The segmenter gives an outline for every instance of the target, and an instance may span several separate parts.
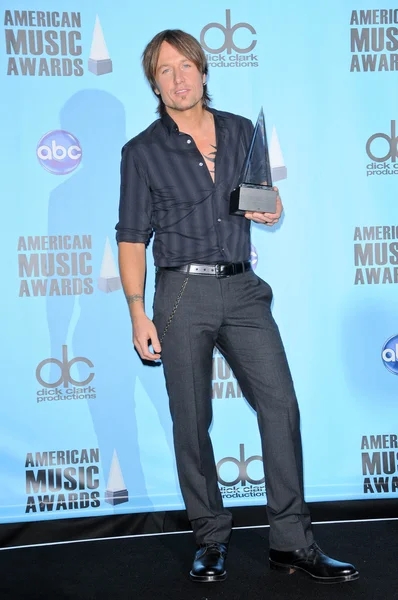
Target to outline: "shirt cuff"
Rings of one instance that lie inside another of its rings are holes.
[[[146,244],[150,238],[151,232],[145,232],[145,233],[132,230],[128,229],[123,229],[116,232],[116,239],[117,243],[123,242],[138,243],[142,243]]]

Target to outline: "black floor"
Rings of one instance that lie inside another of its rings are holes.
[[[268,529],[234,530],[227,565],[229,578],[224,582],[213,584],[196,584],[187,579],[194,550],[191,534],[182,534],[87,542],[0,551],[0,598],[14,600],[24,599],[33,600],[61,599],[86,600],[214,600],[218,599],[233,600],[315,600],[398,600],[398,521],[371,522],[315,525],[314,530],[319,545],[331,556],[354,563],[360,572],[360,579],[356,582],[332,585],[318,584],[298,573],[288,576],[269,570],[267,563],[268,541]]]

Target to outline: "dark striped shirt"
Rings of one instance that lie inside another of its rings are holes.
[[[230,113],[209,109],[214,116],[216,133],[215,183],[213,182],[204,159],[191,136],[179,131],[176,124],[168,114],[157,120],[123,147],[121,166],[121,194],[116,238],[118,242],[138,242],[147,243],[154,232],[153,254],[156,266],[177,266],[193,262],[202,263],[222,263],[248,260],[250,256],[250,221],[243,216],[229,215],[230,192],[238,185],[239,176],[250,142],[253,126],[250,120]]]

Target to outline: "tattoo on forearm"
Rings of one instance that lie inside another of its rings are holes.
[[[129,305],[135,303],[135,302],[144,301],[144,299],[143,295],[137,294],[133,294],[135,295],[126,295],[126,300],[128,304]]]

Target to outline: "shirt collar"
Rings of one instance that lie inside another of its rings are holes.
[[[179,132],[178,126],[168,113],[166,112],[161,118],[162,123],[170,135],[174,132]],[[214,115],[216,127],[222,127],[222,128],[226,126],[224,117],[215,109],[209,107],[205,108]]]

